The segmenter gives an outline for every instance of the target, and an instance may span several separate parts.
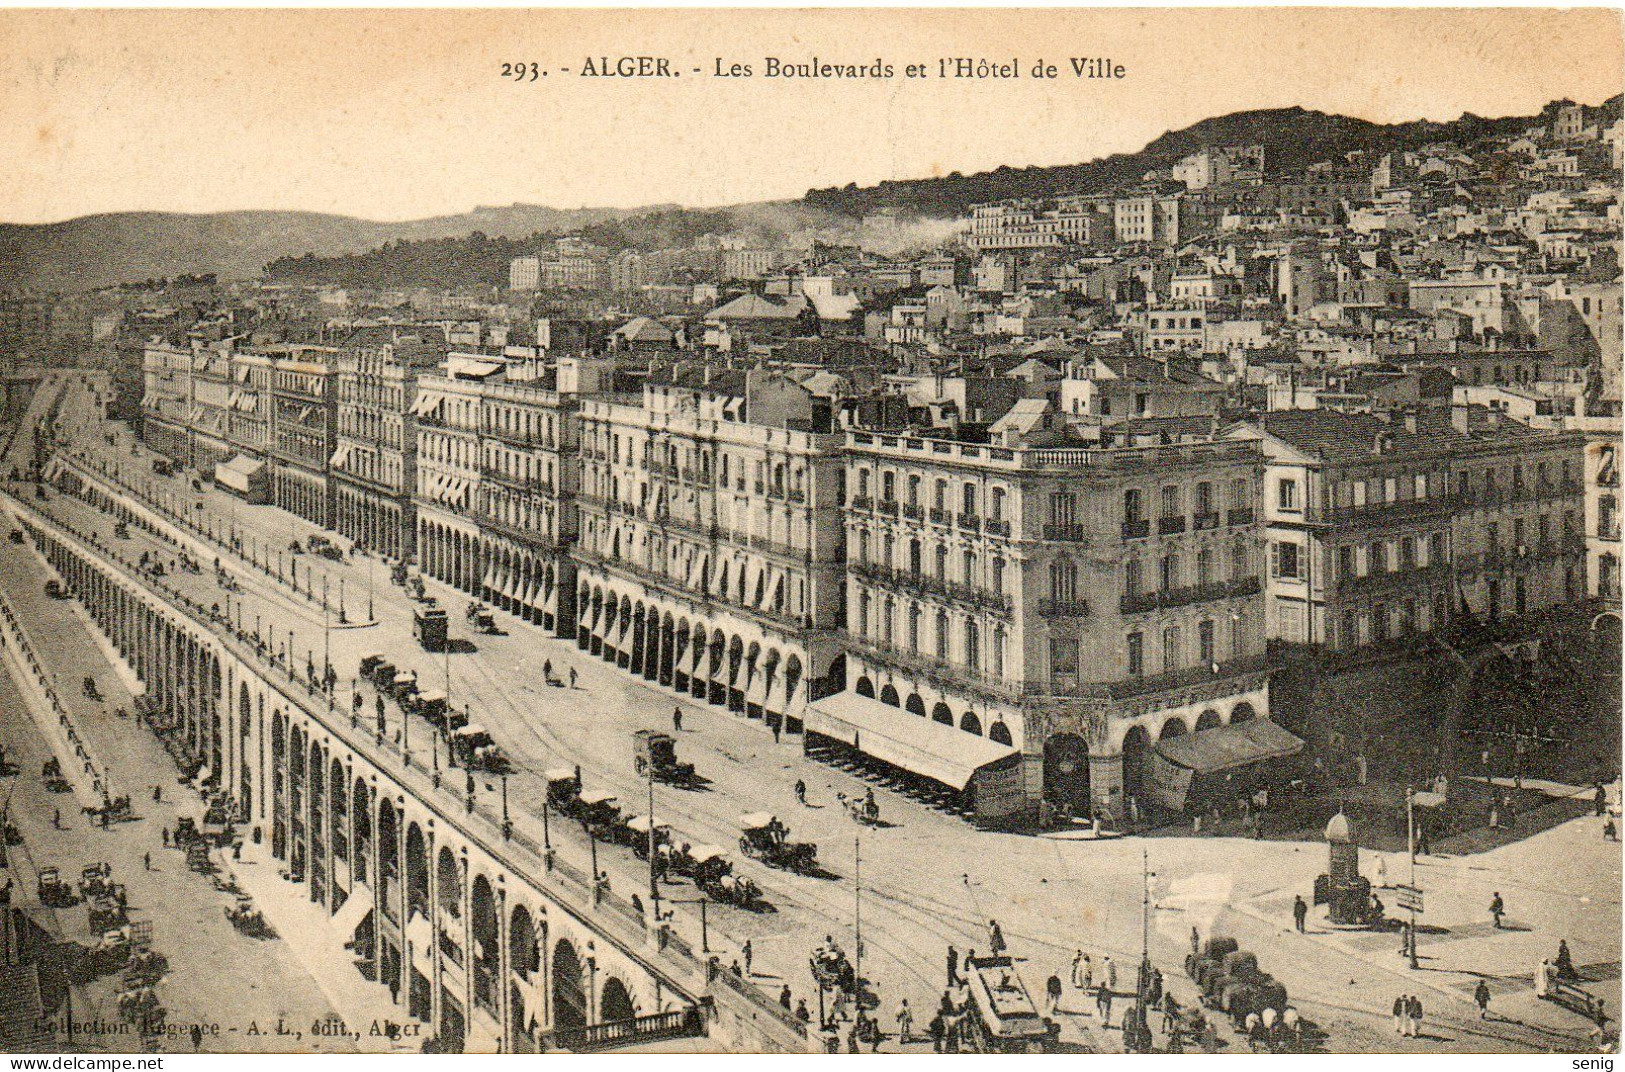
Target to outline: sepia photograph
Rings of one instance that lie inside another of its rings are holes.
[[[1621,996],[1622,16],[1606,8],[0,9],[0,800],[0,1057],[145,1055],[136,1070],[182,1055],[699,1054],[1566,1055],[1563,1067],[1613,1069]]]

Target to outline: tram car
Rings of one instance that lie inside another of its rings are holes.
[[[965,963],[968,990],[966,1042],[978,1053],[1053,1053],[1059,1034],[1059,1025],[1041,1016],[1009,956],[968,957]]]

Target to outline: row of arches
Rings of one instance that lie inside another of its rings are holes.
[[[890,681],[883,685],[877,694],[873,680],[868,675],[860,675],[855,684],[856,695],[879,701],[893,707],[899,707],[909,713],[921,717],[927,716],[927,704],[918,692],[910,693],[905,701],[898,690]],[[939,700],[931,706],[929,714],[933,721],[950,726],[957,726],[960,730],[979,736],[984,736],[983,719],[976,712],[966,709],[957,719],[946,701]],[[1010,728],[1000,715],[992,716],[984,734],[995,743],[1012,746],[1014,742]]]
[[[365,976],[382,983],[411,1016],[433,1025],[438,1047],[457,1050],[466,1041],[535,1053],[546,1033],[636,1017],[683,1001],[617,950],[600,953],[591,929],[472,848],[437,831],[434,819],[414,817],[404,793],[373,764],[357,756],[318,721],[222,647],[201,627],[185,620],[52,533],[35,530],[36,541],[159,701],[187,714],[187,732],[215,746],[210,762],[242,774],[220,782],[234,791],[240,818],[269,821],[271,850],[285,873],[328,915],[356,921],[350,939]],[[254,811],[256,785],[265,787],[263,803]]]
[[[579,647],[637,675],[718,706],[794,731],[799,730],[809,698],[809,681],[801,653],[735,633],[634,598],[603,585],[582,582],[577,593]]]
[[[485,600],[518,617],[556,631],[568,628],[575,620],[572,596],[574,592],[573,565],[566,556],[529,551],[420,514],[418,518],[418,555],[421,571],[478,599]]]

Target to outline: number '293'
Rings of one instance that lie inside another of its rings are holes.
[[[538,62],[528,62],[508,63],[501,63],[500,77],[517,82],[533,82],[544,75]]]

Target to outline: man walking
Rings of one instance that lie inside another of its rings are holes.
[[[746,976],[753,975],[752,967],[753,957],[753,948],[751,940],[747,939],[742,948]]]
[[[1396,1035],[1403,1035],[1404,1019],[1407,1006],[1408,996],[1403,994],[1396,997],[1392,1006],[1393,1027]]]
[[[1295,895],[1293,907],[1293,915],[1296,929],[1298,933],[1305,933],[1305,923],[1308,910],[1307,905],[1301,895]]]
[[[1474,991],[1474,999],[1480,1010],[1480,1020],[1487,1019],[1487,1010],[1492,996],[1485,980],[1480,978]]]
[[[1108,992],[1115,993],[1117,985],[1117,968],[1115,963],[1109,955],[1103,958],[1103,985]]]
[[[1109,1026],[1111,1014],[1113,996],[1111,990],[1103,984],[1097,992],[1097,1009],[1103,1026]]]
[[[1407,1024],[1410,1036],[1414,1038],[1420,1036],[1423,1017],[1424,1013],[1422,1003],[1418,995],[1412,995],[1409,999],[1409,1005],[1407,1015]]]
[[[1074,989],[1087,990],[1091,984],[1092,967],[1089,963],[1087,955],[1080,948],[1076,953],[1072,964],[1071,975],[1071,983]]]
[[[899,1045],[906,1045],[911,1041],[912,1031],[913,1015],[907,999],[903,998],[896,1014],[896,1018],[898,1026]]]
[[[1495,929],[1503,929],[1503,917],[1505,913],[1504,902],[1501,894],[1497,890],[1493,895],[1489,908],[1490,913],[1493,917]]]

